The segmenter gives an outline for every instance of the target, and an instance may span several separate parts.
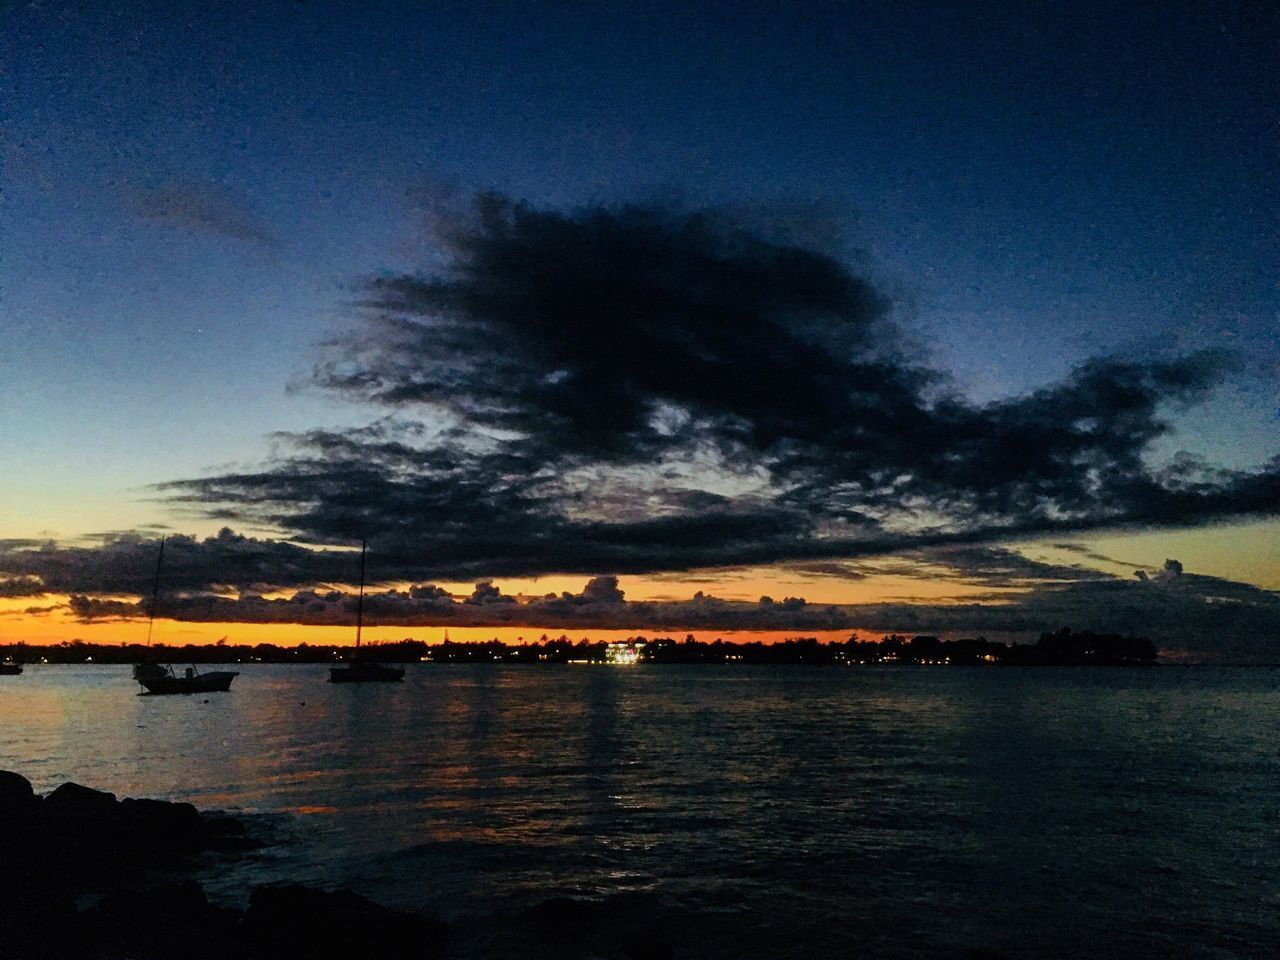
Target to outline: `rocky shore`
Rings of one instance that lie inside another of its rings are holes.
[[[450,926],[437,918],[391,910],[351,891],[317,889],[292,883],[249,889],[245,910],[211,903],[192,875],[220,858],[231,862],[265,845],[241,819],[224,813],[200,811],[189,803],[125,798],[68,782],[42,797],[23,776],[0,770],[0,960],[321,960],[332,957],[348,960],[433,959],[448,956],[528,960],[669,960],[687,953],[674,944],[714,937],[703,915],[676,916],[676,928],[658,920],[661,908],[644,894],[621,894],[607,902],[559,895],[514,911],[492,913],[477,904],[456,920],[450,949]],[[946,954],[947,960],[1005,960],[986,951],[961,949]],[[756,955],[795,955],[796,941],[789,951],[762,948]]]
[[[213,905],[189,874],[207,857],[240,855],[259,846],[235,817],[199,811],[189,803],[126,798],[67,782],[43,797],[35,793],[29,781],[15,773],[0,770],[0,960],[157,960],[182,957],[197,960],[286,960],[335,956],[371,958],[444,957],[449,928],[440,920],[388,910],[350,891],[325,891],[294,885],[254,888],[246,911]]]

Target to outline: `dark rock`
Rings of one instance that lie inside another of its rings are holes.
[[[256,837],[247,836],[244,823],[232,815],[220,812],[204,812],[199,815],[206,829],[206,834],[203,849],[223,853],[240,853],[260,849],[269,844],[266,840]]]
[[[83,956],[127,957],[133,960],[164,960],[178,956],[198,960],[219,960],[245,955],[239,926],[240,912],[211,906],[198,883],[188,880],[139,888],[117,890],[105,895],[97,905],[81,913],[75,920],[69,938]]]
[[[181,829],[197,829],[201,822],[200,814],[191,803],[148,799],[125,798],[121,802],[122,813],[134,822]]]
[[[118,817],[122,828],[137,836],[147,837],[151,845],[163,847],[173,854],[188,853],[201,849],[212,831],[192,804],[145,799],[126,799],[120,802]]]
[[[546,936],[565,936],[576,935],[586,927],[599,921],[605,908],[602,903],[583,899],[566,897],[554,897],[537,904],[525,911],[524,917],[539,934]]]
[[[0,815],[8,815],[17,811],[23,811],[35,803],[36,799],[31,783],[24,777],[14,772],[0,770]]]
[[[65,782],[45,798],[45,809],[54,815],[82,819],[98,819],[105,820],[113,817],[116,812],[116,796],[112,793],[96,790],[71,782]]]
[[[44,897],[108,892],[138,881],[147,870],[182,868],[193,856],[205,851],[234,852],[262,845],[244,838],[242,825],[232,817],[201,815],[191,804],[128,799],[117,802],[114,795],[67,782],[41,800],[33,795],[23,804],[0,807],[4,812],[0,834],[0,888],[42,889]],[[3,777],[4,797],[22,797],[30,786],[16,774]]]
[[[113,794],[67,782],[41,800],[22,776],[0,773],[0,960],[157,960],[179,956],[199,960],[243,960],[251,956],[244,942],[240,912],[210,905],[195,882],[156,883],[156,877],[179,878],[204,851],[230,852],[259,847],[262,843],[246,838],[243,823],[227,814],[201,814],[191,803],[129,799],[118,801]],[[101,897],[91,908],[77,912],[78,899]]]
[[[520,915],[527,935],[537,940],[555,943],[558,949],[571,953],[585,952],[623,960],[671,960],[675,952],[670,937],[651,920],[658,913],[655,899],[645,894],[619,894],[602,901],[568,897],[553,897],[526,910]]]
[[[620,954],[628,960],[674,960],[675,953],[673,944],[664,937],[652,932],[640,932],[624,939],[620,948]]]
[[[85,912],[84,916],[115,922],[135,923],[138,918],[146,916],[157,919],[163,916],[177,916],[198,919],[217,909],[210,905],[202,888],[195,881],[187,880],[170,883],[114,891],[103,896],[96,906]]]
[[[14,861],[0,852],[0,958],[26,960],[57,955],[61,935],[75,921],[75,899],[66,887],[47,877],[24,870],[12,870]],[[62,951],[63,955],[72,956],[70,952]]]
[[[387,958],[443,957],[449,929],[442,921],[392,911],[349,891],[326,892],[298,885],[259,888],[253,891],[244,924],[246,941],[253,960],[310,960],[315,957],[340,955]]]

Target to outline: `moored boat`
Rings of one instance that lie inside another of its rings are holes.
[[[0,662],[0,675],[20,675],[23,671],[22,665],[18,663],[11,658],[7,658]]]
[[[186,667],[181,675],[177,674],[172,666],[151,661],[147,661],[134,665],[133,677],[143,688],[142,695],[187,694],[214,692],[227,692],[233,679],[238,675],[238,671],[213,671],[201,674],[194,666]],[[150,647],[158,598],[165,539],[161,537],[154,582],[146,645]]]
[[[192,666],[187,667],[181,675],[177,674],[172,666],[153,663],[142,663],[134,666],[133,675],[147,694],[187,694],[228,691],[232,680],[239,674],[235,671],[213,671],[202,674]]]
[[[405,671],[403,667],[394,667],[378,663],[361,661],[355,661],[347,665],[331,667],[330,672],[330,682],[338,683],[355,682],[393,682],[403,680]]]
[[[365,563],[367,547],[367,541],[362,541],[361,556],[360,579],[357,609],[356,652],[352,661],[345,665],[331,667],[329,681],[333,683],[377,682],[402,682],[405,671],[403,667],[395,667],[359,659],[362,627],[363,596],[365,583]]]

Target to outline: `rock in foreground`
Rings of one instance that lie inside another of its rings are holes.
[[[244,918],[244,929],[254,957],[295,958],[302,960],[325,956],[374,957],[392,960],[443,957],[447,938],[447,926],[441,921],[392,911],[349,891],[324,892],[298,885],[278,887],[262,887],[253,891],[249,909]]]
[[[192,804],[153,800],[124,799],[74,783],[63,784],[44,798],[34,793],[28,780],[15,773],[0,770],[0,960],[169,960],[287,960],[339,956],[376,960],[405,957],[443,957],[448,928],[439,921],[391,911],[348,891],[325,892],[294,885],[254,890],[248,912],[211,905],[198,883],[182,877],[207,853],[238,853],[261,845],[245,836],[243,824],[231,816],[199,812]]]

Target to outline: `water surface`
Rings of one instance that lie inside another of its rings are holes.
[[[325,667],[245,665],[231,692],[200,697],[137,697],[127,667],[30,665],[23,677],[0,677],[0,768],[17,769],[44,791],[69,778],[123,795],[168,797],[265,816],[288,841],[244,864],[212,866],[202,879],[217,896],[235,899],[248,884],[285,878],[353,888],[389,905],[430,911],[455,923],[458,956],[500,954],[503,944],[481,917],[504,916],[552,895],[582,895],[642,913],[677,942],[680,957],[796,957],[855,952],[896,957],[943,957],[979,948],[1012,957],[1271,957],[1280,944],[1280,671],[1254,668],[952,668],[534,667],[412,665],[402,685],[329,685]]]

